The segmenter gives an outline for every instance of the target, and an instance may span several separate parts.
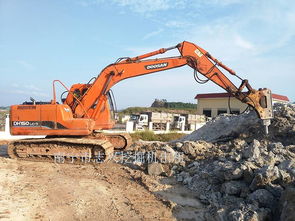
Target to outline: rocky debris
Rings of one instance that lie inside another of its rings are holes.
[[[280,176],[279,170],[277,166],[272,166],[268,165],[256,170],[254,177],[250,185],[250,189],[253,190],[255,190],[262,187],[263,188],[267,187],[265,186],[279,180]]]
[[[145,163],[158,162],[166,164],[174,162],[175,164],[175,158],[176,152],[168,143],[157,141],[138,141],[134,143],[125,151],[129,151],[133,153],[131,154],[135,156],[139,155],[143,155],[144,156],[142,160],[144,164]]]
[[[196,193],[197,198],[206,206],[205,220],[278,220],[281,215],[281,220],[285,220],[292,208],[295,209],[291,199],[286,196],[286,188],[295,187],[295,105],[283,105],[279,104],[274,107],[275,116],[270,127],[270,134],[265,137],[263,128],[258,122],[257,117],[251,113],[234,116],[220,116],[198,130],[176,142],[166,143],[157,142],[143,143],[136,150],[154,151],[158,154],[173,153],[174,157],[182,153],[183,157],[181,162],[176,162],[172,158],[161,165],[169,168],[163,172],[159,165],[148,165],[148,167],[155,167],[154,171],[147,170],[149,174],[158,175],[174,175],[177,181]],[[279,207],[279,203],[284,206]]]
[[[198,198],[206,207],[205,217],[209,220],[277,220],[272,218],[278,216],[278,205],[279,200],[287,187],[291,185],[295,186],[295,168],[294,145],[290,145],[284,146],[282,143],[262,140],[253,139],[251,143],[244,141],[240,137],[226,142],[211,143],[203,141],[190,141],[174,143],[144,142],[138,147],[137,151],[149,151],[153,150],[158,153],[167,152],[176,154],[183,153],[183,163],[176,163],[172,159],[171,161],[152,163],[146,164],[146,170],[149,175],[158,176],[167,176],[174,175],[179,183],[181,183],[194,192]]]
[[[261,122],[254,111],[250,111],[239,115],[222,115],[218,116],[212,120],[202,127],[190,134],[178,140],[178,142],[189,141],[194,141],[203,140],[208,142],[212,142],[227,141],[239,137],[249,142],[256,138],[259,140],[265,138],[264,132],[264,128],[260,122]],[[295,104],[283,104],[275,103],[274,106],[274,120],[273,118],[269,127],[269,132],[268,139],[274,141],[280,142],[286,145],[295,144]]]
[[[247,188],[247,186],[244,182],[238,181],[229,181],[224,183],[223,182],[221,189],[222,192],[230,195],[235,195],[239,196],[242,191],[243,190]]]
[[[243,157],[246,158],[253,158],[255,160],[259,159],[260,155],[260,148],[259,150],[260,145],[259,141],[258,141],[254,139],[252,143],[249,147],[245,148],[243,152]]]
[[[164,174],[164,170],[162,164],[158,163],[150,163],[152,164],[148,164],[147,170],[149,175],[156,175],[156,176]]]
[[[193,141],[202,140],[210,142],[215,142],[221,140],[225,138],[227,139],[229,138],[236,137],[240,134],[244,132],[245,129],[257,124],[259,120],[255,112],[249,112],[251,113],[246,113],[239,115],[224,115],[218,116],[199,129],[188,135],[180,139],[179,141]]]
[[[201,202],[208,205],[207,209],[209,220],[262,220],[271,219],[276,213],[279,200],[286,187],[295,183],[295,156],[292,160],[293,152],[293,147],[285,146],[280,143],[267,143],[254,140],[250,143],[244,143],[238,139],[223,143],[207,144],[203,141],[204,146],[211,147],[208,149],[198,148],[204,152],[204,157],[209,152],[209,158],[201,158],[196,155],[191,155],[191,151],[185,153],[191,156],[184,167],[171,167],[175,172],[176,179],[181,182],[196,193]],[[273,151],[280,153],[275,155]],[[237,160],[236,156],[242,156]],[[190,142],[191,147],[195,145]],[[195,156],[195,160],[191,158]],[[202,155],[202,153],[197,154]]]
[[[264,129],[254,121],[250,122],[252,114],[245,114],[238,116],[224,116],[218,117],[210,123],[190,135],[185,137],[180,141],[172,143],[175,149],[182,151],[187,155],[190,160],[176,175],[177,179],[189,188],[195,191],[202,202],[208,205],[208,216],[212,220],[271,220],[279,214],[278,209],[278,200],[285,201],[281,196],[285,196],[286,187],[295,186],[295,135],[294,130],[295,126],[295,105],[283,105],[279,104],[274,107],[275,117],[270,127],[270,134],[265,136],[255,131]],[[196,152],[196,145],[203,145],[203,148],[198,147]],[[218,133],[212,133],[212,130],[213,130]],[[233,128],[237,128],[237,131],[233,130]]]
[[[288,187],[282,194],[281,199],[280,197],[279,208],[280,220],[289,221],[290,221],[294,220],[295,216],[295,209],[294,211],[295,205],[295,188],[293,187]]]
[[[253,204],[257,203],[260,205],[258,205],[259,207],[268,208],[274,208],[275,204],[275,199],[273,195],[268,191],[265,189],[259,189],[249,194],[249,195],[247,199],[251,202],[253,202]]]

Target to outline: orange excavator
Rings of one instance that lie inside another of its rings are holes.
[[[114,63],[109,65],[103,69],[98,77],[85,84],[75,84],[69,89],[61,82],[57,80],[53,81],[53,100],[47,103],[43,102],[36,102],[32,98],[30,102],[26,102],[21,105],[12,105],[10,111],[10,132],[14,135],[46,135],[46,138],[36,139],[19,140],[10,143],[8,149],[9,156],[14,158],[46,160],[50,160],[59,154],[63,154],[69,158],[73,157],[80,159],[86,156],[95,160],[98,156],[104,160],[116,149],[123,149],[130,144],[130,137],[126,134],[116,134],[102,133],[101,130],[110,129],[115,125],[113,97],[111,91],[112,86],[125,79],[188,65],[194,70],[194,75],[196,80],[209,81],[210,80],[225,90],[232,96],[247,104],[255,110],[266,126],[269,124],[270,120],[273,116],[271,95],[271,91],[267,88],[256,90],[251,87],[247,80],[240,78],[234,71],[223,64],[202,48],[192,43],[185,41],[175,46],[158,50],[132,58],[128,57],[120,58]],[[57,103],[55,88],[55,83],[59,83],[66,89],[67,97],[61,96],[62,104]],[[159,58],[150,59],[150,57],[164,53],[173,49],[178,49],[180,55],[175,57]],[[230,74],[239,78],[242,82],[237,88],[219,68],[220,67]],[[198,77],[198,72],[207,79],[203,80]]]

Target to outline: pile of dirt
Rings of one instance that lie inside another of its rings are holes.
[[[256,115],[252,112],[236,116],[220,116],[205,126],[180,140],[171,143],[153,142],[143,142],[132,145],[136,150],[146,152],[154,150],[156,154],[157,163],[151,162],[140,164],[141,168],[151,175],[175,176],[178,181],[194,192],[200,201],[205,205],[204,220],[286,220],[293,217],[292,212],[295,208],[295,203],[290,196],[294,194],[295,182],[295,105],[287,105],[277,104],[274,108],[275,117],[270,125],[268,137],[264,135],[264,128],[259,122]],[[170,157],[168,161],[161,162],[159,156],[166,152],[173,156],[183,154],[182,161],[177,161]]]
[[[198,193],[202,202],[208,205],[208,217],[212,220],[278,220],[281,216],[281,220],[286,220],[287,217],[292,217],[291,208],[295,206],[293,201],[288,200],[288,209],[283,208],[287,201],[285,191],[290,191],[294,187],[295,175],[295,105],[289,104],[276,104],[274,107],[274,118],[269,128],[269,135],[265,137],[262,125],[258,123],[255,113],[252,112],[236,116],[222,116],[215,119],[207,125],[182,139],[183,143],[178,143],[174,146],[186,154],[192,159],[195,158],[190,164],[184,167],[178,168],[177,175],[177,179],[189,188]],[[204,140],[213,142],[215,143],[207,143],[203,141],[203,145],[201,145],[199,140]],[[185,140],[193,140],[196,142],[189,142]]]
[[[250,112],[239,115],[230,115],[226,114],[218,116],[210,121],[205,125],[199,129],[188,135],[180,139],[179,141],[192,141],[203,140],[209,142],[216,142],[221,140],[228,139],[239,136],[239,134],[243,133],[245,128],[249,128],[257,125],[259,120],[255,112]]]
[[[273,118],[269,127],[269,133],[266,137],[264,131],[265,131],[260,119],[257,118],[257,114],[253,111],[248,112],[238,115],[222,115],[215,118],[199,129],[177,141],[192,141],[203,140],[209,142],[214,142],[225,141],[233,139],[239,137],[248,141],[255,139],[265,139],[278,142],[281,142],[287,145],[295,142],[295,104],[283,104],[275,103],[274,106],[274,120]]]
[[[126,167],[116,163],[110,162],[99,164],[86,164],[82,165],[60,164],[45,162],[31,162],[6,158],[6,156],[0,155],[0,220],[109,220],[175,220],[175,219],[170,207],[166,205],[144,186],[134,180],[133,176]],[[167,191],[161,190],[164,194]],[[0,150],[5,148],[0,146]]]
[[[283,192],[290,187],[294,187],[295,175],[295,145],[291,145],[285,146],[279,142],[270,143],[260,142],[254,139],[250,144],[240,139],[236,139],[225,143],[217,143],[212,145],[211,153],[216,153],[204,159],[208,152],[196,147],[196,142],[184,142],[182,148],[185,151],[189,145],[191,150],[188,154],[191,158],[196,158],[184,167],[177,167],[175,171],[177,180],[196,192],[199,198],[203,203],[208,205],[208,216],[213,220],[272,220],[276,220],[280,215],[278,202]]]

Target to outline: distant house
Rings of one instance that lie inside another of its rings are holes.
[[[206,94],[197,94],[195,98],[197,101],[197,114],[203,114],[209,117],[214,117],[220,114],[225,113],[230,113],[229,107],[228,106],[229,94],[227,93],[208,93]],[[237,99],[231,96],[230,101],[231,112],[234,113],[238,114],[244,111],[247,107],[248,106]],[[276,94],[272,94],[272,97],[273,103],[288,103],[289,101],[288,97],[286,96]]]

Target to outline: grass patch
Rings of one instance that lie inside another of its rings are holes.
[[[130,134],[134,142],[135,141],[141,140],[148,141],[159,141],[166,142],[178,139],[184,136],[186,134],[181,133],[171,132],[172,133],[160,134],[156,134],[152,131],[148,131],[147,129],[147,131],[143,131],[132,133]]]

